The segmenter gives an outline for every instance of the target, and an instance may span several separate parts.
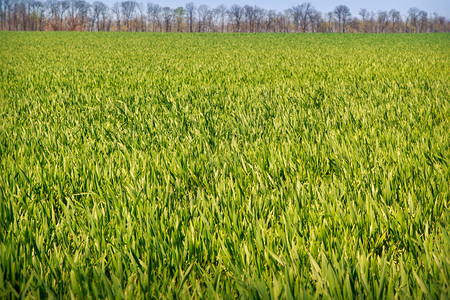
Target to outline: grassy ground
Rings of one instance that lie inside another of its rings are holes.
[[[393,35],[235,34],[33,33],[0,32],[0,297],[93,297],[124,298],[147,297],[296,298],[320,296],[334,298],[447,298],[450,292],[449,182],[450,136],[449,114],[450,34]]]

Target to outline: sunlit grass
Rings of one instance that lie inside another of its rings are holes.
[[[0,297],[90,297],[129,298],[142,297],[299,298],[320,296],[332,298],[444,298],[450,294],[449,179],[449,117],[450,39],[448,34],[409,35],[179,34],[31,33],[0,32]]]

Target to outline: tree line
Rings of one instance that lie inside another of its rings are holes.
[[[197,6],[192,2],[180,7],[174,8],[152,3],[145,4],[134,1],[115,2],[111,7],[101,1],[91,3],[84,0],[0,0],[0,30],[23,31],[123,31],[156,32],[341,32],[364,33],[411,33],[434,32],[450,32],[450,23],[447,18],[436,13],[430,14],[415,7],[409,9],[406,15],[402,15],[398,10],[394,9],[387,11],[382,10],[375,12],[362,8],[356,16],[352,16],[349,8],[344,5],[338,5],[332,12],[323,13],[316,10],[311,3],[303,3],[282,11],[269,10],[256,6],[245,5],[241,6],[236,4],[229,7],[222,5],[212,8],[206,5]]]

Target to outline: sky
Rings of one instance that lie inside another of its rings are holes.
[[[174,8],[180,6],[184,6],[188,2],[194,2],[197,6],[201,4],[205,4],[212,8],[216,7],[222,3],[228,7],[234,4],[245,5],[256,5],[263,8],[281,11],[304,2],[310,2],[319,12],[327,12],[331,11],[338,5],[343,4],[349,7],[353,16],[357,16],[360,8],[365,8],[371,11],[387,10],[394,9],[398,10],[405,16],[409,8],[416,7],[430,13],[436,12],[446,17],[450,17],[450,0],[364,0],[290,0],[139,0],[136,2],[150,2]]]

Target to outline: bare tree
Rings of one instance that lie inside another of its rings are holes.
[[[284,14],[280,14],[279,18],[279,22],[280,26],[282,32],[290,32],[290,26],[289,26],[292,22],[293,14],[292,9],[286,9],[284,12]]]
[[[145,9],[145,5],[142,3],[137,3],[136,10],[138,14],[138,18],[136,20],[137,22],[136,31],[146,32],[147,30],[147,19]]]
[[[58,2],[60,5],[60,25],[62,30],[64,26],[63,25],[64,14],[67,12],[71,5],[69,1],[63,0]]]
[[[266,29],[268,32],[273,32],[275,31],[276,15],[277,17],[276,11],[272,10],[270,10],[267,12],[267,16]]]
[[[220,30],[223,34],[225,27],[225,20],[227,12],[227,10],[226,6],[222,5],[220,5],[214,10],[217,17],[220,21]]]
[[[428,19],[428,13],[422,10],[421,10],[418,15],[418,32],[425,32],[427,31]]]
[[[76,2],[79,0],[66,0],[69,2],[70,6],[67,13],[66,19],[66,23],[68,30],[76,30],[77,23],[76,16],[77,7]]]
[[[376,26],[377,28],[376,19],[376,14],[372,11],[370,11],[368,15],[368,21],[369,27],[368,32],[372,33],[376,33]]]
[[[232,22],[233,24],[234,22],[236,32],[240,32],[240,28],[242,19],[244,12],[244,11],[242,7],[236,4],[232,6],[229,11],[229,15]]]
[[[48,0],[47,2],[47,6],[49,10],[51,15],[50,17],[53,19],[57,19],[60,13],[60,7],[59,3],[55,0]]]
[[[96,24],[96,27],[97,31],[101,30],[100,22],[100,18],[101,14],[103,17],[108,9],[107,5],[100,1],[97,1],[93,3],[92,8],[92,24],[91,28],[93,31],[93,29]]]
[[[292,15],[295,27],[296,32],[303,31],[301,32],[306,32],[309,24],[308,23],[311,19],[311,15],[313,14],[314,10],[314,9],[311,4],[312,3],[303,3],[303,4],[295,6],[292,9]]]
[[[430,32],[437,32],[442,31],[442,24],[445,24],[445,22],[441,22],[446,18],[441,17],[438,13],[434,12],[431,17],[430,20]]]
[[[14,30],[13,25],[11,21],[11,17],[12,18],[14,14],[14,10],[15,2],[12,0],[5,0],[5,5],[4,3],[5,8],[6,18],[6,22],[8,30]],[[54,6],[57,10],[55,13],[53,18],[55,19],[57,18],[57,14],[59,10],[59,6],[55,0],[54,0],[51,2],[56,4]]]
[[[194,3],[190,2],[191,3],[187,3],[185,7],[186,15],[186,19],[189,30],[189,32],[193,32],[193,26],[195,15],[196,8],[195,7]]]
[[[389,17],[387,11],[378,11],[378,15],[377,19],[378,23],[378,31],[379,33],[383,33],[387,30],[386,29],[388,22]]]
[[[169,7],[164,7],[162,10],[162,15],[165,28],[165,31],[168,32],[170,31],[172,19],[173,19],[173,10]]]
[[[162,8],[161,6],[157,4],[149,3],[147,7],[147,12],[150,24],[148,25],[151,27],[150,31],[157,31],[157,27],[161,32],[161,18]]]
[[[13,6],[12,18],[14,31],[15,30],[25,30],[26,26],[27,18],[26,5],[22,2],[15,2]]]
[[[359,12],[360,17],[361,15],[362,30],[363,32],[367,32],[367,20],[369,16],[369,11],[367,9],[363,8],[361,8]]]
[[[257,6],[255,6],[254,9],[255,16],[255,20],[256,32],[262,32],[262,28],[266,14],[267,14],[266,10]]]
[[[209,7],[206,5],[200,5],[197,10],[198,16],[198,32],[206,31],[205,29],[209,13],[210,13]]]
[[[254,26],[256,17],[255,8],[249,5],[246,5],[243,7],[245,20],[247,27],[247,31],[249,32],[253,32],[254,30]]]
[[[117,2],[113,5],[112,12],[116,18],[117,26],[117,30],[120,31],[121,31],[121,16],[122,16],[121,12],[121,8],[120,3]]]
[[[137,5],[138,7],[137,2],[129,0],[128,1],[122,2],[121,5],[122,15],[126,26],[128,31],[131,31],[130,20],[133,18],[136,11]]]
[[[80,26],[80,30],[85,30],[85,21],[87,20],[89,12],[90,12],[91,4],[90,4],[84,0],[78,0],[80,1],[76,1],[75,6],[76,4],[77,18],[79,20]]]
[[[419,14],[420,10],[416,7],[415,7],[408,9],[408,15],[410,24],[412,28],[411,29],[416,32],[417,32],[417,21]]]
[[[401,19],[400,12],[394,9],[393,9],[389,11],[389,18],[391,22],[392,28],[392,32],[397,32],[398,28],[398,26],[400,23]]]
[[[322,16],[320,12],[314,9],[312,9],[312,11],[310,15],[310,20],[311,32],[323,32],[325,31],[324,24]]]
[[[334,11],[334,14],[338,20],[339,30],[341,32],[345,32],[347,22],[348,22],[351,17],[350,9],[346,6],[344,5],[340,5],[336,7]]]
[[[4,12],[5,10],[5,2],[4,0],[0,0],[0,29],[1,31],[4,27],[4,23],[5,17],[6,17]]]
[[[43,23],[45,11],[46,8],[44,3],[40,1],[32,1],[30,5],[31,13],[31,30],[43,30]],[[2,28],[2,24],[0,21],[0,28]]]

